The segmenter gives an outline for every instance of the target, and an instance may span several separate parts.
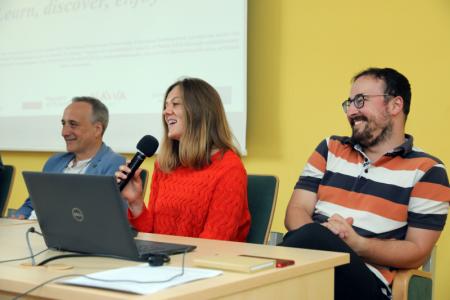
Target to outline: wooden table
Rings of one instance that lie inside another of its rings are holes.
[[[192,266],[192,260],[197,257],[201,257],[218,253],[235,254],[245,254],[283,258],[295,259],[295,265],[283,268],[271,269],[250,274],[225,271],[223,275],[170,288],[157,293],[144,296],[112,291],[50,283],[32,292],[28,299],[50,298],[67,299],[181,299],[267,299],[275,300],[286,299],[333,299],[334,277],[334,267],[350,262],[348,254],[243,243],[171,236],[152,234],[140,234],[139,238],[154,240],[197,245],[197,249],[193,252],[186,255],[186,266]],[[49,279],[66,274],[84,274],[122,267],[135,265],[140,263],[117,259],[89,257],[82,257],[51,261],[48,265],[63,264],[74,267],[67,270],[58,270],[42,267],[23,267],[22,263],[30,263],[29,259],[24,261],[0,263],[0,298],[7,296],[12,297],[29,289]],[[4,260],[30,256],[26,243],[25,232],[32,226],[39,230],[38,222],[0,219],[0,260]],[[31,234],[30,239],[34,254],[46,248],[43,238],[36,234]],[[37,262],[61,253],[56,251],[47,251],[35,258]],[[174,255],[171,260],[170,266],[180,266],[182,255]]]

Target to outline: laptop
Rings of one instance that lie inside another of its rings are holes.
[[[139,261],[145,261],[153,254],[165,254],[169,255],[193,251],[197,246],[189,245],[148,241],[134,239],[135,234],[128,222],[126,204],[122,198],[114,176],[106,176],[79,174],[52,173],[30,172],[24,171],[23,175],[46,245],[50,248],[62,251],[67,251],[95,255],[103,255]]]

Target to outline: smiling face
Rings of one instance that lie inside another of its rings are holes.
[[[168,93],[165,103],[163,113],[164,118],[167,129],[168,138],[179,141],[185,132],[186,128],[185,123],[186,117],[186,113],[184,105],[183,95],[182,90],[178,84]]]
[[[65,109],[61,122],[62,122],[62,129],[61,133],[66,143],[67,151],[75,154],[77,160],[87,159],[93,156],[101,145],[103,128],[100,122],[92,122],[92,107],[89,103],[83,102],[74,102]]]
[[[389,113],[386,101],[384,96],[385,84],[383,80],[377,79],[371,76],[362,76],[355,81],[352,86],[350,96],[353,99],[357,94],[370,95],[382,95],[368,97],[363,107],[359,109],[355,108],[354,104],[351,104],[347,111],[347,117],[352,129],[352,140],[364,147],[372,147],[388,139],[392,133],[392,119]]]

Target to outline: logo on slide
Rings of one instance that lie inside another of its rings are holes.
[[[76,220],[78,222],[82,222],[84,219],[84,215],[81,209],[75,207],[75,208],[72,209],[72,215],[75,221]]]

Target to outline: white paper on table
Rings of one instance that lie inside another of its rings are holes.
[[[79,277],[58,281],[58,283],[86,286],[100,288],[116,290],[139,294],[150,294],[164,289],[170,287],[197,280],[209,278],[221,275],[223,271],[197,268],[186,268],[185,266],[183,275],[175,278],[167,282],[153,283],[118,282],[110,282],[95,280],[84,277]],[[165,266],[157,267],[150,267],[147,263],[135,266],[115,269],[89,274],[87,276],[98,279],[109,280],[121,280],[145,282],[152,281],[161,281],[172,277],[181,273],[182,268]]]

